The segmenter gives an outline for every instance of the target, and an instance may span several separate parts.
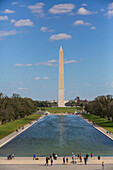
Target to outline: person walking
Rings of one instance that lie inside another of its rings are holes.
[[[91,153],[91,159],[93,157],[93,153]]]
[[[66,157],[66,162],[68,165],[68,157]]]
[[[36,155],[34,153],[33,155],[33,160],[37,159],[36,158]]]
[[[47,156],[46,159],[46,164],[44,164],[48,166],[48,162],[49,158]]]
[[[98,160],[100,160],[100,154],[98,157]]]
[[[80,153],[80,162],[82,162],[82,155]]]
[[[63,157],[63,164],[65,164],[65,157]]]
[[[88,158],[84,157],[84,162],[86,166],[87,163],[87,159]]]
[[[102,162],[102,170],[104,170],[104,162]]]
[[[73,153],[72,158],[72,162],[74,165],[74,160],[75,156]]]
[[[89,156],[87,153],[86,156],[87,161]]]
[[[79,153],[77,156],[79,160]]]
[[[12,153],[12,157],[14,160],[15,155],[14,157],[14,153]]]
[[[51,167],[53,164],[53,160],[51,156]]]

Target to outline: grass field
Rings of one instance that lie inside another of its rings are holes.
[[[0,139],[1,139],[13,132],[20,127],[21,127],[34,120],[39,117],[41,116],[37,114],[33,114],[28,116],[27,117],[16,120],[15,121],[6,123],[0,126]]]
[[[60,107],[62,108],[56,107],[45,107],[45,110],[51,113],[64,113],[69,112],[67,113],[72,113],[78,110],[81,110],[81,107],[75,108],[77,107]]]
[[[85,114],[87,115],[82,115],[83,117],[88,119],[92,121],[96,124],[111,132],[113,133],[113,122],[108,120],[107,118],[101,118],[98,116],[97,116],[90,114]]]

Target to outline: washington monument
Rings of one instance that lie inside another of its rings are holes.
[[[64,72],[63,59],[63,52],[62,47],[61,45],[59,52],[59,94],[58,103],[58,107],[64,107]]]

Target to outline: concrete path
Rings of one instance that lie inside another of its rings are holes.
[[[112,133],[108,134],[106,129],[105,129],[101,127],[96,124],[94,126],[93,122],[85,118],[81,115],[77,115],[80,117],[84,120],[89,124],[95,128],[102,133],[112,140],[113,140],[113,134]]]
[[[31,123],[24,126],[24,129],[20,128],[18,132],[16,132],[16,131],[12,133],[0,140],[0,148],[7,143],[17,136],[24,131],[30,127],[42,118],[44,117],[44,115],[40,117],[39,118],[37,121],[35,120],[31,122]]]
[[[77,165],[73,164],[75,165],[54,165],[51,167],[52,166],[37,165],[0,165],[0,170],[102,170],[102,166],[100,165]],[[113,170],[113,165],[105,165],[104,168],[104,170]]]
[[[16,157],[16,158],[11,160],[7,160],[7,158],[5,157],[0,157],[0,165],[5,164],[17,164],[15,165],[20,164],[31,164],[44,165],[46,161],[46,158],[44,157],[39,157],[39,160],[33,160],[33,158],[31,157]],[[101,166],[103,160],[106,165],[108,164],[112,164],[113,166],[113,157],[101,157],[99,161],[97,158],[98,157],[92,157],[94,158],[89,157],[88,160],[88,165],[93,165],[98,164],[98,165],[100,164]],[[58,159],[53,161],[53,164],[56,165],[62,165],[63,163],[63,157],[58,157]],[[75,158],[76,163],[73,163],[79,165],[84,165],[84,159],[81,163],[80,160],[76,158],[76,160]],[[72,161],[72,158],[70,157],[68,157],[69,161],[68,160],[68,164],[71,164],[69,165],[73,164]],[[49,160],[49,164],[50,166],[50,162]]]

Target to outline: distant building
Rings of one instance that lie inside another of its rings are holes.
[[[75,98],[75,103],[79,104],[80,102],[80,98],[78,97]]]
[[[75,100],[76,105],[77,104],[83,103],[87,103],[89,102],[85,99],[86,100],[81,100],[80,97],[76,97]]]
[[[55,100],[51,100],[47,102],[51,103],[57,103],[59,101]]]
[[[64,100],[64,104],[68,103],[69,101],[70,100],[66,100],[65,102]]]

